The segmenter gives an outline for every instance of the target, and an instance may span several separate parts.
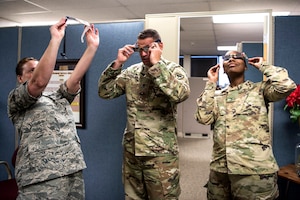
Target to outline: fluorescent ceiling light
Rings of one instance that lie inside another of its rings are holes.
[[[287,16],[291,13],[289,12],[274,12],[273,11],[272,16]]]
[[[235,14],[221,15],[217,15],[213,16],[213,23],[243,23],[260,22],[264,22],[264,16],[266,16],[266,14],[264,13],[256,13],[254,14]]]
[[[24,23],[19,23],[19,26],[23,27],[30,26],[52,26],[52,25],[57,23],[57,21],[42,21],[38,22]]]
[[[267,13],[250,13],[248,14],[233,14],[221,15],[217,15],[213,16],[213,23],[250,23],[259,22],[263,23],[264,21],[264,17],[267,16]],[[287,16],[291,13],[289,12],[274,12],[273,11],[272,16]]]
[[[237,50],[237,46],[217,46],[217,50],[220,51],[226,51],[233,50]]]

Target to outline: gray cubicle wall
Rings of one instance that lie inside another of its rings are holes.
[[[300,35],[299,37],[300,29],[300,16],[290,16],[286,17],[275,17],[274,48],[274,65],[285,67],[288,71],[291,78],[298,84],[300,84]],[[300,128],[299,124],[290,122],[288,111],[284,111],[285,100],[283,100],[274,104],[274,126],[273,143],[274,153],[280,167],[289,164],[294,163],[295,149],[296,144],[300,142],[300,136],[296,135],[300,132]],[[279,178],[280,198],[286,200],[285,193],[288,197],[288,200],[298,200],[300,194],[299,190],[300,186],[292,182],[289,185],[289,190],[286,190],[286,182]]]
[[[285,67],[288,71],[291,78],[298,84],[300,84],[300,35],[299,37],[300,30],[300,16],[291,16],[287,17],[275,17],[275,27],[274,60],[274,65]],[[296,143],[300,142],[300,136],[297,136],[297,133],[300,133],[300,125],[291,122],[288,111],[284,111],[285,100],[283,100],[274,104],[274,152],[278,162],[280,166],[286,165],[294,162],[294,150]]]
[[[12,154],[14,150],[14,130],[10,121],[7,116],[7,98],[9,91],[15,87],[16,81],[14,68],[15,68],[17,60],[18,46],[18,28],[14,27],[6,28],[0,29],[0,76],[1,74],[0,83],[0,93],[1,91],[0,100],[0,120],[1,118],[0,127],[0,160],[4,160],[8,161],[11,167],[11,160]],[[0,181],[7,178],[5,171],[4,166],[0,166]]]

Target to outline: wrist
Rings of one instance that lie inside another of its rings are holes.
[[[91,46],[87,46],[86,50],[84,51],[95,54],[97,51],[98,47],[93,45]]]
[[[121,68],[123,64],[123,63],[117,60],[115,60],[112,66],[112,68],[116,70],[117,69]]]
[[[157,59],[152,59],[151,61],[152,65],[154,65],[158,64],[161,60],[161,58]]]
[[[49,41],[49,45],[51,43],[53,45],[59,46],[62,40],[62,38],[51,38],[50,43]]]

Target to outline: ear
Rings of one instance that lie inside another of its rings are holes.
[[[158,43],[160,48],[161,48],[162,51],[163,49],[163,42],[159,42],[161,43]]]
[[[18,75],[17,74],[17,79],[18,83],[20,83],[21,85],[22,81],[22,76]]]

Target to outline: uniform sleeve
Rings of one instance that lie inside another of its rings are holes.
[[[67,101],[71,104],[74,100],[77,95],[81,92],[81,88],[75,93],[73,94],[68,92],[68,89],[65,81],[64,83],[60,85],[58,92],[60,95],[61,93],[61,97],[67,99]]]
[[[27,82],[24,83],[20,85],[9,93],[8,97],[8,101],[7,103],[8,107],[7,108],[8,116],[14,123],[14,116],[19,113],[28,108],[32,105],[37,101],[39,97],[34,97],[29,94],[27,88]]]
[[[214,121],[214,110],[215,108],[214,99],[216,87],[216,83],[208,82],[207,82],[203,92],[200,95],[197,99],[196,102],[197,103],[197,107],[195,115],[195,119],[200,123],[205,125],[209,125],[213,123]]]
[[[264,89],[264,94],[265,98],[271,102],[277,101],[283,99],[289,95],[296,87],[296,85],[294,81],[288,76],[288,71],[282,67],[278,67],[264,63],[263,63],[260,69],[265,76],[266,78],[265,82],[266,86]]]
[[[110,99],[115,98],[125,93],[125,84],[126,80],[121,76],[121,69],[115,70],[111,68],[113,64],[112,62],[103,72],[100,77],[98,83],[98,93],[99,97],[106,99]]]
[[[188,98],[190,93],[190,90],[188,78],[186,73],[183,67],[172,62],[168,63],[162,60],[156,64],[149,68],[149,73],[154,79],[155,84],[169,97],[172,102],[178,103],[182,102]]]

